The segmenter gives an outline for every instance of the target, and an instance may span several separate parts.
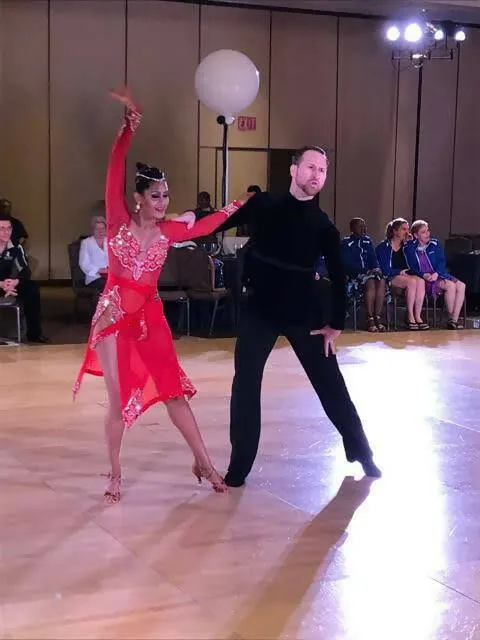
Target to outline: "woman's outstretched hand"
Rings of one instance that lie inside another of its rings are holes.
[[[125,85],[116,90],[110,90],[109,92],[112,98],[122,103],[128,109],[134,110],[138,110],[138,106],[137,106],[129,89]]]
[[[172,221],[182,223],[186,223],[187,228],[188,230],[192,228],[194,226],[196,219],[195,213],[192,211],[185,211],[183,214],[172,219]]]

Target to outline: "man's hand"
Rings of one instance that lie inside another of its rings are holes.
[[[0,283],[0,287],[4,290],[5,294],[5,297],[11,296],[15,296],[17,295],[16,286],[18,285],[19,281],[18,279],[7,279],[1,282]]]
[[[196,221],[196,217],[194,212],[192,211],[185,211],[181,216],[177,216],[171,220],[175,222],[186,223],[187,229],[191,229],[195,223]]]
[[[309,335],[320,335],[320,334],[324,336],[324,341],[325,357],[328,357],[330,353],[336,354],[335,340],[341,335],[341,331],[332,328],[327,325],[321,329],[311,331]]]
[[[18,285],[19,281],[18,279],[5,279],[4,281],[0,283],[0,285],[6,293],[7,292],[15,290],[16,286]]]

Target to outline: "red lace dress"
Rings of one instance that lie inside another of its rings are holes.
[[[210,234],[241,206],[241,202],[235,201],[222,210],[205,217],[188,230],[185,224],[165,220],[158,224],[160,236],[145,252],[140,252],[139,242],[129,229],[130,217],[124,197],[126,155],[132,134],[140,123],[141,114],[129,110],[112,150],[107,174],[106,193],[106,206],[109,271],[107,282],[93,317],[89,340],[84,360],[73,389],[74,397],[78,393],[84,373],[102,376],[103,372],[96,350],[97,345],[108,336],[113,334],[116,348],[108,352],[116,362],[111,363],[118,371],[119,390],[123,417],[127,427],[132,426],[136,419],[152,404],[183,396],[189,399],[197,392],[178,363],[170,330],[164,315],[162,302],[157,294],[157,282],[171,244]]]

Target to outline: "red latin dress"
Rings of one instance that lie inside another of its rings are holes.
[[[157,293],[157,282],[171,244],[210,234],[243,204],[236,200],[225,208],[202,219],[188,229],[186,224],[172,221],[162,221],[157,224],[162,236],[141,253],[139,242],[129,229],[130,215],[124,198],[125,160],[132,135],[140,123],[141,113],[128,109],[124,122],[111,152],[106,185],[106,213],[109,266],[107,282],[94,314],[86,353],[73,389],[74,397],[78,394],[84,373],[102,376],[103,371],[95,349],[100,341],[113,334],[115,349],[108,349],[108,357],[112,357],[111,372],[117,370],[122,414],[126,426],[131,427],[137,418],[151,405],[182,396],[190,399],[197,391],[180,366],[174,349],[172,335],[164,314],[162,302]]]

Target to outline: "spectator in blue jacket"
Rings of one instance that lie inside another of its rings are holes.
[[[430,327],[422,320],[421,315],[425,294],[425,281],[417,272],[410,269],[406,255],[406,243],[410,234],[408,222],[402,218],[397,218],[388,224],[386,230],[386,239],[375,248],[380,267],[391,287],[405,291],[408,317],[406,326],[410,330],[426,330]]]
[[[410,268],[424,279],[426,283],[426,291],[428,295],[436,297],[444,293],[446,306],[450,317],[447,324],[448,329],[464,329],[459,320],[459,316],[465,301],[465,284],[454,277],[448,272],[443,248],[438,239],[431,237],[428,223],[423,220],[417,220],[412,224],[411,231],[413,239],[406,244],[406,256]]]
[[[349,292],[363,289],[365,298],[365,305],[367,313],[367,332],[385,331],[385,326],[380,322],[385,298],[385,280],[379,266],[373,243],[367,233],[367,227],[364,219],[357,217],[350,220],[350,235],[344,238],[342,242],[342,254],[345,270],[348,277],[347,288]]]

